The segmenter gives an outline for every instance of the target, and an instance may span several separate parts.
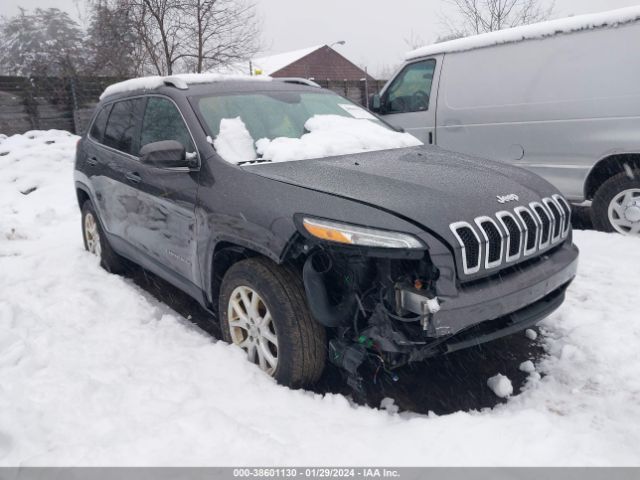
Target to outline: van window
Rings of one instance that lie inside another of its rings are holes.
[[[107,105],[100,110],[94,121],[90,131],[90,136],[95,140],[102,143],[105,129],[111,108],[111,105]]]
[[[169,99],[158,97],[149,97],[144,116],[140,142],[140,148],[150,143],[167,140],[174,140],[180,142],[185,148],[187,152],[193,152],[195,149],[189,132],[180,113],[174,104]]]
[[[108,146],[123,152],[134,155],[136,145],[134,145],[135,133],[138,126],[138,115],[140,103],[140,99],[133,99],[116,102],[113,106],[106,127],[103,143]]]
[[[429,109],[430,96],[432,84],[436,63],[434,59],[409,64],[396,78],[387,91],[382,113],[403,113],[425,111]]]

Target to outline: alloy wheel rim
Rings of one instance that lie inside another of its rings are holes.
[[[101,247],[100,236],[96,220],[92,213],[86,213],[84,221],[84,230],[87,248],[89,252],[99,257],[101,256]]]
[[[278,361],[278,344],[275,326],[270,312],[265,302],[257,292],[248,286],[238,286],[233,291],[230,297],[228,308],[228,320],[232,343],[243,349],[247,354],[248,359],[270,375],[274,375]]]
[[[611,224],[616,231],[625,235],[640,236],[640,189],[627,189],[617,194],[611,201],[608,210],[608,217]]]

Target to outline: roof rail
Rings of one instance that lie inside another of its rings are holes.
[[[178,89],[182,90],[186,90],[189,88],[188,85],[186,81],[180,78],[171,76],[167,76],[163,80],[164,85],[168,86],[172,86]]]
[[[282,81],[286,83],[289,83],[309,86],[318,88],[322,88],[320,85],[313,81],[308,79],[295,77],[285,77],[275,78],[276,77],[272,78],[275,80]]]

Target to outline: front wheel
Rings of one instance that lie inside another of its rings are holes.
[[[224,277],[221,288],[219,306],[219,316],[224,340],[240,347],[247,353],[247,358],[283,385],[295,388],[308,386],[317,382],[324,368],[326,359],[325,329],[313,319],[308,309],[301,278],[294,271],[262,258],[255,258],[242,261],[232,266]]]
[[[592,216],[594,225],[598,230],[608,232],[617,232],[625,235],[640,236],[640,170],[635,169],[629,172],[622,172],[606,180],[595,194],[592,206]]]

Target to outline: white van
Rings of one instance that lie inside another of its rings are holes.
[[[602,230],[640,236],[640,6],[596,14],[572,17],[430,45],[408,53],[405,63],[378,95],[372,97],[369,107],[391,123],[413,134],[426,143],[436,144],[446,149],[508,162],[532,170],[553,183],[574,203],[592,201],[592,216],[596,227]]]

